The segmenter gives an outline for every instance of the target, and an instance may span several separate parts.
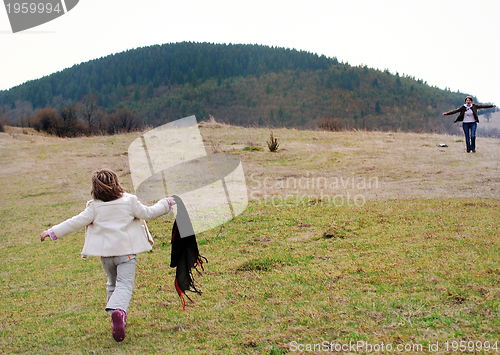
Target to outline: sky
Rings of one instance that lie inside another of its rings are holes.
[[[145,0],[81,0],[74,8],[62,16],[40,26],[12,34],[6,7],[0,7],[0,91],[90,60],[131,49],[158,44],[188,41],[195,42],[257,44],[297,49],[331,57],[354,66],[363,65],[373,68],[411,76],[443,89],[447,88],[476,96],[479,102],[491,102],[500,105],[500,71],[497,65],[500,55],[500,0],[465,1],[461,0],[422,0],[418,1],[366,0],[251,1]]]

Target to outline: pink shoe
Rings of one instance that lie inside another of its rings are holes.
[[[112,334],[115,341],[120,342],[124,340],[125,336],[126,317],[126,313],[122,310],[120,309],[116,309],[111,313],[111,318],[113,326]]]

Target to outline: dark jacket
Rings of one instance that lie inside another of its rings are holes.
[[[459,112],[459,115],[454,122],[462,122],[466,111],[466,107],[463,105],[458,108],[454,110],[453,110],[443,114],[446,115],[451,115]],[[477,111],[477,109],[487,108],[491,108],[495,106],[493,105],[488,105],[472,104],[472,109],[474,117],[476,122],[479,122]]]

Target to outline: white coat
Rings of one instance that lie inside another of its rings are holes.
[[[161,216],[169,212],[170,208],[166,199],[161,200],[153,206],[149,207],[142,204],[135,195],[124,193],[121,198],[106,202],[95,200],[89,201],[85,210],[79,214],[53,227],[52,230],[59,239],[82,228],[86,227],[84,248],[81,253],[84,258],[90,256],[101,256],[105,257],[137,254],[151,250],[153,246],[149,243],[145,228],[139,219],[150,220]]]

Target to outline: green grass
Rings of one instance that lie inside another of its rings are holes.
[[[263,151],[264,149],[263,147],[255,146],[247,146],[242,150],[245,151]]]
[[[252,202],[244,213],[225,225],[220,234],[214,231],[198,235],[201,253],[209,259],[203,278],[197,278],[204,293],[192,296],[196,303],[183,312],[173,286],[173,270],[169,268],[171,219],[150,222],[150,230],[157,237],[154,251],[140,255],[134,296],[128,321],[126,341],[116,344],[110,336],[110,321],[102,309],[105,303],[105,279],[98,259],[81,260],[78,255],[84,237],[80,232],[61,241],[40,244],[34,235],[30,243],[2,248],[2,299],[0,311],[0,337],[6,353],[160,353],[272,353],[289,347],[290,342],[317,343],[324,340],[342,342],[364,340],[374,343],[412,342],[422,344],[449,339],[497,340],[500,321],[498,317],[500,269],[497,212],[500,207],[499,200],[434,199],[402,201],[370,202],[361,207],[340,206],[303,203],[281,207]],[[335,237],[324,238],[324,231],[331,231]]]
[[[139,254],[135,288],[128,319],[127,336],[123,344],[112,340],[110,318],[104,311],[106,295],[104,274],[98,258],[80,259],[84,239],[83,230],[58,241],[39,243],[38,232],[80,212],[88,199],[90,173],[96,166],[108,166],[117,171],[127,190],[132,191],[125,157],[120,154],[136,136],[125,135],[114,138],[103,137],[68,140],[45,138],[40,142],[16,141],[2,150],[0,181],[3,187],[0,208],[0,353],[45,354],[272,354],[293,353],[293,344],[345,343],[363,341],[373,344],[416,344],[425,347],[448,340],[499,341],[500,269],[500,228],[498,221],[500,198],[447,197],[368,200],[363,205],[331,204],[317,197],[251,201],[245,212],[222,227],[197,235],[200,251],[208,260],[202,277],[195,277],[203,294],[193,296],[184,313],[173,285],[174,270],[169,267],[172,215],[148,224],[156,242],[153,252]],[[272,154],[241,154],[245,164],[259,156],[253,166],[271,166],[285,157]],[[441,187],[451,183],[430,172],[437,169],[416,170],[414,179]],[[319,133],[282,131],[279,136],[287,142],[313,136],[306,144],[326,144],[313,139]],[[281,152],[294,162],[288,173],[300,174],[300,155],[290,147]],[[382,170],[383,158],[376,165],[382,191],[391,182],[384,174],[398,174],[399,170]],[[314,157],[308,164],[318,163],[321,169],[328,151],[311,153],[313,147],[301,158]],[[30,153],[44,148],[53,158],[38,165]],[[484,161],[477,168],[475,177],[494,169]],[[466,158],[457,163],[461,169],[470,169]],[[437,153],[431,161],[450,158]],[[245,144],[247,137],[227,141]],[[497,180],[490,180],[490,189],[497,189]],[[436,353],[447,353],[442,345]],[[415,186],[406,185],[405,192]]]

